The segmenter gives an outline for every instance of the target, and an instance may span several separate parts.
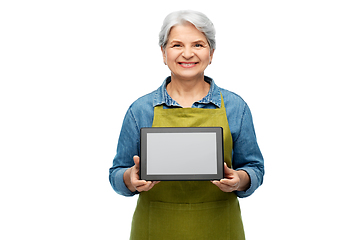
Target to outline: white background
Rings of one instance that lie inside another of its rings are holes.
[[[252,196],[240,200],[245,228],[248,240],[276,239],[360,239],[359,229],[359,146],[360,14],[359,1],[342,0],[262,1],[117,1],[98,0],[26,1],[8,0],[0,2],[0,94],[1,120],[0,129],[1,239],[128,239],[132,214],[136,203],[136,198],[128,198],[115,194],[108,181],[108,169],[111,167],[124,114],[130,104],[139,97],[157,88],[170,72],[162,61],[157,37],[164,18],[171,10],[192,9],[204,12],[213,22],[217,30],[217,47],[212,65],[205,72],[218,84],[241,95],[251,108],[259,144],[264,155],[266,172],[263,185]]]

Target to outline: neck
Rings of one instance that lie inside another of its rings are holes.
[[[208,93],[210,89],[210,85],[204,80],[204,76],[196,79],[189,79],[185,80],[185,79],[174,78],[172,74],[171,81],[166,88],[170,96],[183,107],[191,107],[193,103],[200,100],[205,97]]]

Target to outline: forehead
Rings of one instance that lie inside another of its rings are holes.
[[[193,24],[189,23],[184,23],[186,24],[179,25],[175,25],[175,26],[171,28],[168,38],[169,41],[175,40],[184,41],[193,41],[202,40],[206,42],[207,40],[205,34],[199,31]]]

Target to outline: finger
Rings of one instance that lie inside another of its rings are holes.
[[[130,177],[131,182],[134,187],[138,186],[143,185],[146,183],[146,180],[141,180],[139,175],[138,172],[139,174],[139,169],[135,169],[137,168],[134,166],[131,168]]]
[[[223,183],[221,182],[223,181],[212,181],[213,184],[219,187],[219,189],[223,191],[224,192],[231,192],[237,189],[236,188],[235,186],[230,186]]]
[[[214,183],[212,184],[218,185],[219,183],[219,181],[215,180],[214,180],[210,182]]]
[[[133,158],[134,164],[135,162],[135,167],[138,168],[139,168],[140,160],[139,156],[136,156],[136,154]]]
[[[145,190],[147,185],[149,184],[145,181],[141,180],[142,181],[136,181],[134,184],[135,189],[140,192]]]
[[[220,183],[224,184],[228,186],[236,186],[238,183],[239,182],[235,179],[222,179],[221,178]]]
[[[136,187],[136,191],[137,190],[140,192],[144,191],[148,191],[155,185],[154,182],[148,181],[145,183],[146,184]]]
[[[159,181],[153,181],[150,186],[149,190],[153,188],[158,182],[159,184]]]
[[[221,181],[225,179],[233,179],[234,175],[234,170],[231,168],[227,167],[226,163],[224,163],[224,178],[218,181]]]
[[[232,191],[230,187],[226,185],[219,183],[221,184],[217,185],[221,191],[226,192],[231,192]]]
[[[219,181],[210,181],[219,188],[221,189]]]
[[[148,183],[144,180],[137,180],[135,179],[131,181],[131,184],[135,187],[133,188],[137,189],[141,187],[146,185]]]
[[[224,171],[225,175],[230,174],[232,169],[228,167],[226,163],[224,161]]]
[[[137,168],[135,167],[137,166],[133,166],[131,169],[130,175],[131,179],[138,180],[140,180],[139,174],[137,173],[139,173],[139,169]]]
[[[218,187],[223,191],[224,191],[224,187],[225,185],[221,183],[219,182],[221,181],[212,181],[212,183]]]

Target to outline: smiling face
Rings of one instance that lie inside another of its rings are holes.
[[[171,72],[172,79],[187,80],[204,80],[204,72],[206,68],[211,62],[214,50],[210,51],[210,47],[205,35],[201,32],[193,25],[189,23],[185,23],[187,24],[175,26],[171,29],[165,49],[162,48],[163,57],[165,64],[167,64]]]

